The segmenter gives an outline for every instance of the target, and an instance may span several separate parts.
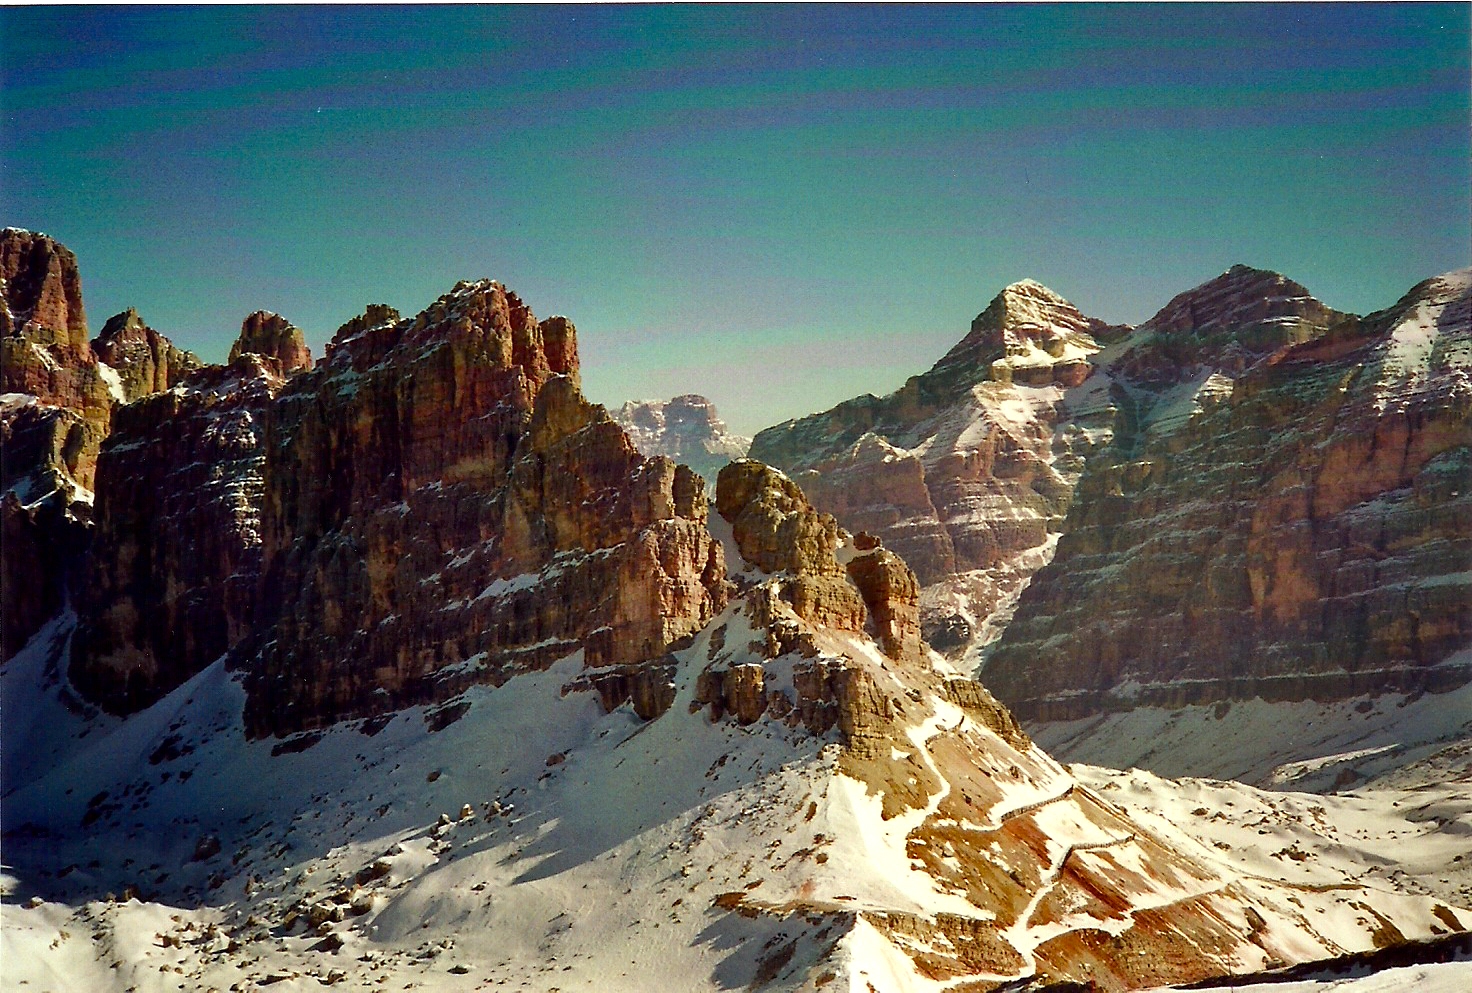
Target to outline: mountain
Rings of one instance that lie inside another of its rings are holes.
[[[1345,877],[1406,823],[1386,815],[1328,866],[1270,858],[1244,872],[1227,850],[1259,841],[1255,828],[1193,835],[1149,810],[1195,803],[1192,792],[1151,779],[1144,821],[1125,804],[1136,788],[1102,780],[1096,790],[1050,760],[978,683],[941,673],[917,638],[917,584],[897,556],[847,537],[776,470],[746,460],[720,474],[713,526],[730,555],[733,598],[691,639],[655,663],[645,715],[620,666],[589,667],[580,651],[496,685],[481,680],[445,706],[419,706],[272,741],[247,735],[248,687],[216,661],[153,705],[123,719],[86,710],[53,678],[71,621],[62,617],[0,674],[17,715],[4,729],[31,747],[3,751],[11,896],[33,900],[1,909],[15,973],[97,990],[181,980],[195,987],[406,981],[464,990],[492,981],[541,989],[931,989],[1076,982],[1119,990],[1249,971],[1468,928],[1472,915],[1449,896],[1416,895],[1385,881]],[[1283,846],[1298,854],[1314,836],[1284,819]],[[1225,802],[1268,803],[1245,790]]]
[[[880,535],[848,532],[789,476],[755,459],[730,462],[714,483],[662,456],[644,457],[606,411],[582,398],[576,329],[565,317],[541,319],[500,283],[464,281],[413,318],[376,304],[341,327],[317,363],[287,320],[262,312],[247,317],[229,365],[199,367],[167,390],[118,406],[97,462],[93,521],[68,565],[70,595],[1,669],[0,775],[6,862],[0,916],[7,981],[38,988],[315,988],[320,985],[554,989],[995,990],[1070,984],[1113,991],[1212,979],[1394,946],[1415,960],[1472,928],[1472,880],[1457,862],[1467,813],[1455,786],[1412,812],[1390,788],[1364,806],[1331,798],[1280,801],[1244,787],[1119,778],[1054,762],[996,698],[925,644],[921,580]],[[1078,353],[1111,336],[1028,285],[977,327],[1003,346],[994,374],[1047,392],[1083,378]],[[924,386],[931,398],[991,395],[944,363]],[[1401,875],[1379,871],[1413,831],[1427,854]]]
[[[1025,715],[1061,718],[1152,703],[1170,707],[1221,700],[1332,700],[1369,693],[1442,691],[1472,680],[1472,666],[1461,651],[1472,642],[1472,327],[1472,272],[1460,271],[1423,282],[1390,308],[1362,319],[1341,319],[1322,334],[1280,333],[1293,319],[1270,325],[1271,337],[1259,344],[1259,325],[1236,323],[1239,310],[1220,317],[1212,285],[1169,306],[1136,334],[1145,341],[1110,368],[1132,388],[1144,380],[1136,370],[1161,368],[1160,355],[1180,337],[1221,342],[1210,361],[1189,366],[1137,408],[1135,423],[1084,472],[1054,561],[1035,577],[984,671],[988,683]],[[1223,348],[1250,358],[1229,378]]]
[[[846,528],[875,534],[913,566],[922,584],[926,637],[951,655],[973,654],[997,634],[1018,591],[1050,555],[1085,459],[1112,437],[1114,415],[1105,378],[1095,374],[1094,355],[1129,331],[1085,316],[1067,300],[1028,279],[1005,288],[972,323],[971,331],[930,369],[887,397],[862,396],[827,411],[765,429],[754,438],[750,454],[792,473],[822,510],[833,513]]]
[[[8,227],[0,232],[0,433],[5,454],[0,474],[0,523],[5,551],[0,563],[1,606],[0,659],[11,657],[62,605],[67,570],[88,542],[94,481],[101,444],[111,430],[113,409],[126,400],[168,387],[199,361],[142,323],[134,310],[108,320],[101,337],[89,344],[80,274],[74,254],[46,235]]]
[[[751,444],[751,439],[730,434],[712,402],[700,395],[688,394],[667,401],[649,400],[627,402],[612,413],[614,420],[621,426],[640,452],[647,457],[659,455],[688,466],[705,477],[713,479],[724,465],[745,455]]]

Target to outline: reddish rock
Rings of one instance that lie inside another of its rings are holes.
[[[243,321],[240,335],[232,347],[229,360],[232,365],[241,355],[254,353],[276,363],[270,369],[276,376],[285,376],[295,372],[312,368],[312,359],[302,331],[277,314],[265,311],[259,311],[250,315]]]
[[[243,638],[253,625],[261,554],[260,517],[265,457],[264,420],[267,408],[283,381],[274,372],[274,362],[248,353],[227,367],[209,366],[192,374],[181,387],[146,397],[120,408],[99,460],[95,533],[77,603],[79,626],[73,645],[71,677],[85,695],[114,712],[128,712],[152,703],[214,661]]]
[[[97,452],[109,426],[113,400],[88,341],[77,262],[71,252],[45,235],[8,228],[0,233],[0,394],[11,395],[0,410],[0,443],[3,447],[3,505],[0,510],[4,541],[0,548],[0,602],[4,610],[0,657],[8,658],[30,638],[63,603],[63,579],[85,542]]]
[[[699,629],[725,602],[722,550],[704,528],[703,480],[664,459],[644,459],[601,408],[587,403],[578,391],[575,330],[564,318],[539,322],[516,296],[493,282],[462,283],[416,318],[389,323],[385,313],[366,315],[339,332],[324,363],[291,379],[268,416],[262,610],[269,621],[241,663],[248,669],[247,723],[251,734],[282,733],[447,698],[473,682],[499,683],[581,649],[590,666],[633,665],[663,658],[672,644]]]
[[[874,637],[886,654],[892,657],[919,658],[923,650],[920,625],[919,584],[914,574],[898,556],[884,548],[853,556],[847,564],[848,575],[860,592],[872,622]]]
[[[0,333],[7,337],[22,336],[41,345],[57,345],[81,350],[87,343],[87,325],[77,261],[73,253],[47,235],[14,228],[5,228],[0,234],[0,291],[4,304],[0,309]]]
[[[167,390],[180,383],[185,376],[202,365],[197,356],[174,346],[170,340],[146,324],[133,308],[109,318],[98,337],[90,345],[99,359],[117,372],[123,395],[119,402],[128,402],[150,394]]]
[[[1444,688],[1472,679],[1469,667],[1440,665],[1472,640],[1472,404],[1463,358],[1472,343],[1472,275],[1462,272],[1422,283],[1391,309],[1285,348],[1272,335],[1301,333],[1295,318],[1263,320],[1266,353],[1219,398],[1169,430],[1150,431],[1151,410],[1084,474],[1056,558],[1030,585],[986,670],[988,685],[1024,716],[1069,716],[1141,702],[1171,706],[1222,699],[1328,699],[1371,692]],[[1162,318],[1150,324],[1190,338],[1177,321]],[[1259,317],[1263,311],[1246,298],[1237,309]],[[1209,328],[1220,327],[1198,304],[1195,313]],[[1180,297],[1163,315],[1182,312]]]
[[[927,631],[942,632],[960,606],[980,619],[994,613],[1044,560],[1050,537],[1061,526],[1083,459],[1108,439],[1115,412],[1106,385],[1073,398],[1067,391],[1084,383],[1094,372],[1089,356],[1127,331],[1090,318],[1041,285],[1026,280],[1008,287],[974,320],[970,333],[928,371],[886,398],[859,397],[823,413],[763,430],[752,443],[752,456],[790,472],[820,510],[832,514],[847,530],[872,533],[913,568],[928,592]],[[975,631],[970,625],[953,647],[964,650]]]

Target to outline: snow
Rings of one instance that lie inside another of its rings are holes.
[[[119,373],[105,362],[98,361],[98,373],[106,385],[113,399],[118,403],[127,403],[128,399]]]

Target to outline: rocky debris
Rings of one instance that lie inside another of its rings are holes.
[[[884,398],[859,397],[825,412],[763,430],[752,443],[751,455],[786,471],[801,484],[819,510],[833,514],[845,529],[872,533],[913,568],[925,588],[926,633],[957,630],[958,608],[973,618],[985,618],[1001,608],[1047,556],[1051,536],[1062,524],[1083,459],[1108,439],[1115,419],[1106,384],[1085,383],[1094,373],[1091,356],[1129,331],[1082,315],[1072,304],[1033,281],[1007,286],[975,320],[969,334],[923,375],[912,377],[899,391]],[[966,622],[964,638],[952,638],[959,653],[985,625]]]
[[[1252,318],[1239,356],[1259,341],[1266,355],[1205,405],[1167,394],[1084,473],[1054,562],[1035,577],[985,671],[989,685],[1025,717],[1067,717],[1146,702],[1171,707],[1223,699],[1331,699],[1364,693],[1448,688],[1472,678],[1467,667],[1439,665],[1472,639],[1472,487],[1472,384],[1472,277],[1465,271],[1426,281],[1388,310],[1316,333],[1324,309],[1302,300],[1291,283],[1269,311],[1215,290],[1177,299],[1146,326],[1191,339],[1181,314],[1192,314],[1220,345],[1229,325],[1200,299],[1231,301],[1228,313]],[[1235,268],[1211,286],[1262,276]],[[1187,367],[1185,388],[1207,381],[1201,370]],[[1187,405],[1182,416],[1159,408]]]
[[[582,648],[592,668],[661,660],[671,644],[699,629],[723,605],[726,594],[722,548],[705,529],[704,481],[685,467],[642,457],[601,407],[587,403],[579,392],[575,329],[564,317],[538,322],[521,300],[496,283],[463,283],[414,318],[388,324],[392,312],[369,313],[343,327],[322,364],[291,379],[268,416],[263,531],[264,616],[271,619],[249,654],[247,721],[252,734],[278,734],[447,698],[474,682],[498,683]]]
[[[260,514],[264,490],[265,424],[269,406],[283,383],[274,360],[247,352],[227,367],[209,366],[192,373],[180,386],[121,407],[99,460],[95,534],[76,601],[80,625],[73,642],[71,676],[83,693],[109,710],[126,713],[154,702],[239,643],[254,624],[261,560]]]
[[[661,455],[688,466],[705,477],[712,478],[730,461],[744,457],[751,444],[751,439],[730,434],[712,402],[702,396],[690,394],[676,397],[668,401],[629,401],[613,413],[613,417],[624,429],[640,452],[647,456]]]
[[[233,364],[244,354],[255,354],[263,357],[274,374],[281,377],[312,368],[313,362],[302,331],[277,314],[266,311],[257,311],[243,320],[240,334],[230,351],[229,364]]]
[[[189,373],[203,365],[194,353],[176,348],[169,339],[147,325],[133,307],[129,309],[108,319],[99,335],[91,343],[92,350],[100,360],[117,372],[122,392],[119,402],[126,403],[146,395],[167,390],[179,384]]]

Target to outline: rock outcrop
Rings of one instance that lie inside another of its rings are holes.
[[[258,310],[244,320],[240,334],[230,351],[229,362],[233,363],[244,354],[258,354],[272,363],[272,372],[280,377],[311,368],[313,363],[303,332],[275,313]]]
[[[94,536],[77,600],[79,627],[73,643],[71,678],[85,695],[113,712],[130,712],[152,703],[223,655],[251,630],[257,602],[261,552],[260,518],[265,457],[265,420],[268,406],[283,383],[274,361],[246,352],[226,367],[208,366],[191,373],[180,385],[121,407],[99,460]]]
[[[752,441],[752,456],[784,469],[800,483],[820,510],[833,514],[846,529],[873,533],[912,567],[924,586],[926,636],[956,654],[994,635],[995,619],[1031,574],[1047,560],[1085,458],[1110,438],[1114,414],[1106,380],[1091,380],[1093,355],[1128,331],[1085,316],[1065,300],[1031,280],[1005,288],[973,322],[970,333],[923,375],[913,377],[897,392],[884,398],[860,397],[825,412],[764,430]]]
[[[6,337],[21,336],[45,345],[62,345],[80,348],[86,344],[87,324],[77,261],[73,253],[47,235],[14,228],[5,228],[0,234],[0,291],[4,304],[0,309],[0,333]]]
[[[706,478],[713,479],[728,462],[745,456],[751,444],[751,439],[730,434],[712,402],[700,395],[680,395],[668,401],[629,401],[613,412],[613,417],[624,429],[639,451],[646,456],[661,455],[688,466]]]
[[[182,381],[184,377],[202,365],[198,357],[192,353],[178,348],[167,338],[145,323],[134,308],[130,308],[108,319],[91,346],[98,359],[116,372],[122,393],[119,402],[126,403],[144,396],[168,390]]]
[[[1347,318],[1304,298],[1296,284],[1270,281],[1274,295],[1261,304],[1263,276],[1238,267],[1192,295],[1179,297],[1142,328],[1141,355],[1126,354],[1113,369],[1135,387],[1135,420],[1084,474],[1054,562],[1035,577],[985,671],[989,686],[1027,717],[1064,717],[1145,703],[1169,705],[1260,696],[1270,699],[1335,698],[1371,692],[1444,688],[1472,678],[1466,667],[1439,665],[1472,640],[1472,309],[1472,274],[1462,271],[1424,282],[1390,309],[1363,319]],[[1252,280],[1249,292],[1221,293],[1233,280]],[[1205,362],[1192,361],[1192,342],[1206,342]]]
[[[0,658],[9,658],[62,606],[64,578],[78,549],[85,545],[97,451],[107,432],[114,400],[95,355],[88,346],[80,277],[74,254],[48,236],[7,227],[0,235],[0,417],[0,441],[4,455],[0,478],[0,605],[4,613]]]
[[[86,424],[74,464],[77,482],[90,491],[97,451],[109,428],[111,411],[115,398],[90,346],[75,255],[46,235],[7,227],[0,235],[0,353],[0,393],[27,394],[47,405],[68,408],[80,414]]]
[[[278,734],[447,698],[474,682],[498,683],[579,650],[590,667],[629,665],[662,658],[670,645],[701,627],[725,601],[722,550],[705,529],[704,482],[687,468],[641,456],[603,409],[585,402],[579,390],[575,329],[564,317],[538,322],[519,298],[493,282],[463,283],[415,318],[397,321],[387,309],[356,320],[340,331],[322,364],[291,379],[267,417],[261,631],[242,664],[248,671],[247,721],[252,734]]]

